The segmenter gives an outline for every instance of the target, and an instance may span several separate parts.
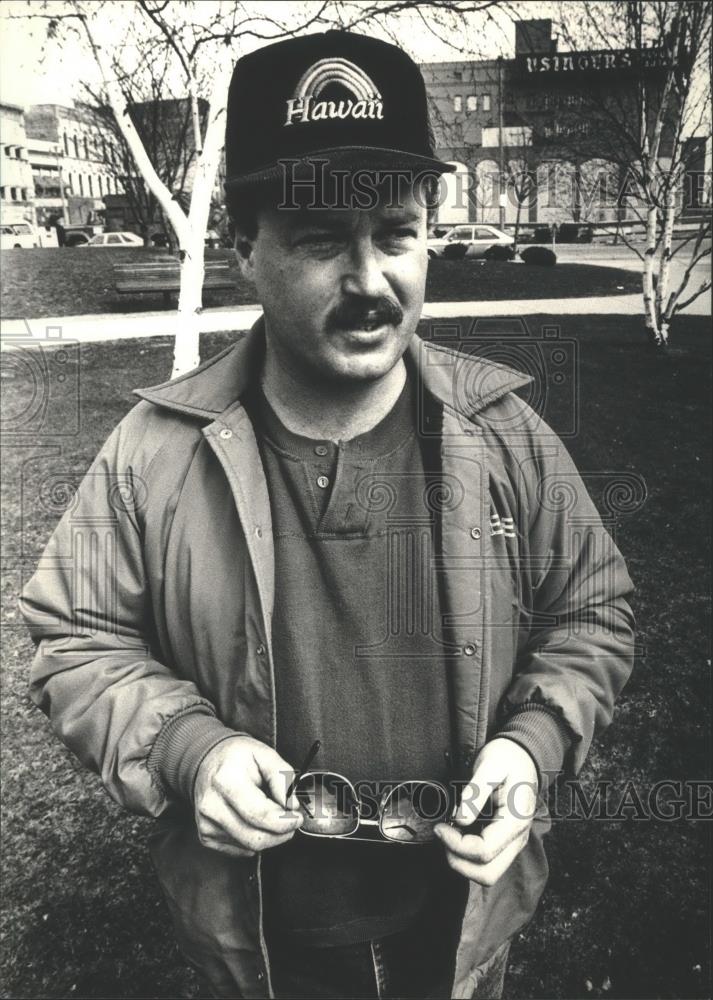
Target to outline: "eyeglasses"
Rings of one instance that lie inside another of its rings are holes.
[[[316,740],[288,790],[287,800],[294,792],[304,818],[300,831],[304,835],[317,837],[342,838],[365,841],[380,840],[405,844],[422,845],[434,842],[437,838],[434,829],[437,824],[449,822],[457,804],[447,789],[437,782],[425,780],[406,781],[393,785],[381,794],[375,816],[370,818],[353,784],[343,776],[333,771],[308,771],[309,766],[320,748],[321,742]]]

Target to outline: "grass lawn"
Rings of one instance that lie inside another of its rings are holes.
[[[161,294],[119,295],[114,288],[113,265],[118,262],[129,263],[168,259],[166,251],[128,248],[46,248],[2,251],[2,315],[6,318],[29,318],[165,309]],[[542,298],[621,294],[641,291],[641,276],[630,270],[579,263],[560,264],[548,269],[516,263],[486,263],[477,260],[449,261],[437,259],[430,263],[426,294],[427,301],[453,301]],[[208,250],[207,260],[228,260],[235,279],[235,289],[208,291],[204,301],[205,307],[255,303],[254,289],[240,276],[232,251]]]
[[[151,822],[123,814],[52,736],[44,717],[30,705],[26,692],[31,646],[15,604],[23,573],[30,573],[61,509],[61,487],[52,491],[51,473],[80,476],[120,417],[133,405],[130,389],[164,380],[170,369],[171,343],[165,340],[84,345],[80,357],[80,422],[73,435],[72,393],[54,398],[53,429],[66,428],[66,438],[33,434],[5,449],[3,486],[5,543],[2,739],[4,833],[1,997],[191,997],[196,984],[177,952],[145,847]],[[642,798],[656,780],[710,779],[709,603],[710,333],[708,320],[683,317],[673,326],[671,359],[664,363],[643,351],[639,321],[628,317],[528,317],[531,334],[556,325],[579,346],[574,392],[553,393],[547,404],[548,420],[564,434],[571,428],[573,398],[578,402],[579,433],[566,441],[583,472],[636,472],[646,481],[647,499],[636,515],[619,514],[614,530],[637,587],[635,602],[642,656],[617,708],[614,724],[595,744],[582,777],[587,786],[596,777],[610,779],[617,790],[633,779]],[[557,821],[548,840],[552,876],[538,915],[514,943],[507,998],[586,997],[701,998],[710,996],[708,956],[708,829],[703,822]],[[15,421],[30,405],[27,370],[3,354],[4,407]],[[224,334],[204,337],[204,358],[222,348],[231,338]],[[68,386],[76,374],[71,356],[64,362]]]

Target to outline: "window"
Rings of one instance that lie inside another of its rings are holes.
[[[87,179],[88,183],[88,188],[89,194],[92,198],[94,194],[93,189],[93,180],[91,175],[89,175]]]
[[[471,112],[477,110],[477,96],[473,95],[469,95],[466,99],[466,105],[467,111]]]
[[[474,233],[475,239],[480,240],[489,240],[491,241],[496,238],[496,237],[492,230],[486,227],[476,227]]]
[[[69,157],[69,140],[66,131],[63,135],[64,149],[65,155]]]
[[[462,96],[455,96],[453,99],[453,108],[455,112],[460,112],[462,109]]]
[[[89,152],[87,136],[85,135],[83,139],[84,157],[85,159],[89,159]]]
[[[482,95],[482,110],[487,112],[491,110],[491,100],[490,95],[484,94],[486,95]]]
[[[73,136],[74,154],[75,158],[79,159],[79,145],[78,138],[75,134],[74,138]]]
[[[18,200],[18,189],[15,187],[11,187],[10,190],[11,196],[11,200]]]
[[[101,175],[99,175],[97,179],[98,189],[98,191],[100,198],[103,194],[103,185],[102,181],[103,179]]]
[[[22,148],[18,146],[15,150],[15,157],[18,159],[22,159]]]
[[[113,234],[106,237],[106,244],[122,244],[122,239],[119,234]]]
[[[462,80],[462,71],[460,70],[455,70],[453,76],[454,74],[454,79],[458,80]]]
[[[472,227],[468,226],[460,226],[453,229],[447,238],[450,240],[470,240],[472,237]]]
[[[78,177],[79,191],[80,195],[84,196],[84,191],[83,178],[81,174],[79,174]]]
[[[0,198],[4,200],[6,196],[6,187],[1,185],[0,190]]]

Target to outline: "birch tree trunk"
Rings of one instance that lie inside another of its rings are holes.
[[[188,238],[182,245],[181,283],[178,306],[178,320],[174,346],[172,379],[181,375],[200,365],[200,315],[202,311],[202,290],[205,272],[205,236],[208,225],[212,192],[223,146],[228,87],[232,69],[230,49],[226,44],[221,51],[221,58],[214,82],[213,93],[209,106],[205,139],[201,154],[197,161],[188,219]]]
[[[658,345],[659,339],[659,333],[656,310],[654,283],[653,279],[655,264],[657,236],[657,207],[653,204],[649,204],[647,211],[646,240],[646,247],[644,258],[642,280],[644,313],[645,323],[648,335],[653,344]]]
[[[655,300],[655,308],[658,325],[659,345],[665,348],[668,344],[670,319],[665,305],[668,295],[672,246],[676,209],[676,187],[678,171],[672,168],[668,178],[668,183],[665,193],[662,243],[657,286]]]

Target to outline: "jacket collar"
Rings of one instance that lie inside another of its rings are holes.
[[[135,395],[165,409],[212,421],[237,401],[245,389],[254,383],[261,366],[264,355],[264,320],[262,316],[248,333],[237,342],[190,372],[178,378],[153,386],[134,390]],[[444,404],[462,415],[470,417],[509,392],[530,383],[533,378],[506,366],[474,356],[461,354],[444,346],[427,343],[415,335],[407,348],[407,358],[419,373],[425,387]]]

